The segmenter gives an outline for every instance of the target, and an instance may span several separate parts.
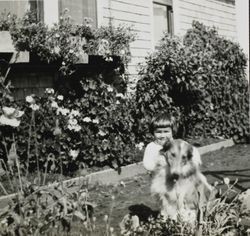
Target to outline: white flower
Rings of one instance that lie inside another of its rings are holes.
[[[223,180],[226,185],[229,185],[230,181],[230,179],[228,178],[224,178]]]
[[[78,123],[76,119],[73,118],[68,120],[69,125],[73,125],[72,126],[77,125],[77,123]]]
[[[97,119],[93,119],[92,122],[96,124],[99,124],[99,120],[96,118]]]
[[[69,130],[73,130],[77,132],[81,130],[81,126],[79,125],[78,124],[76,119],[72,118],[68,120],[68,128]]]
[[[1,115],[0,118],[0,124],[4,125],[8,125],[14,127],[18,127],[20,125],[20,121],[15,118],[9,118],[3,115]]]
[[[107,87],[108,92],[113,92],[113,88],[110,86]]]
[[[57,99],[62,101],[64,99],[63,95],[59,95],[58,94]]]
[[[12,115],[15,111],[17,109],[10,107],[3,107],[2,109],[4,113],[4,115],[8,116]]]
[[[116,104],[119,105],[120,103],[120,101],[116,101]]]
[[[46,88],[45,91],[45,93],[50,94],[54,94],[54,89],[52,88]]]
[[[10,107],[3,107],[2,109],[4,113],[5,116],[9,117],[13,118],[11,117],[17,118],[21,117],[24,113],[23,111],[20,111],[14,108]]]
[[[33,97],[31,96],[26,96],[26,102],[31,103],[35,103],[35,101]]]
[[[70,48],[69,53],[74,53],[74,51],[75,50],[71,49]]]
[[[57,54],[59,54],[60,50],[61,49],[57,46],[54,47],[54,52]]]
[[[36,104],[31,104],[29,107],[34,111],[39,110],[39,106]]]
[[[75,125],[73,129],[73,130],[77,132],[81,130],[81,126],[79,125]]]
[[[67,64],[63,61],[62,64],[64,66]]]
[[[80,112],[77,110],[72,109],[69,115],[70,117],[74,116],[72,117],[79,116],[80,116]]]
[[[77,159],[76,158],[79,154],[79,150],[70,150],[69,155],[69,156],[73,157],[73,160]]]
[[[136,144],[136,148],[139,148],[137,149],[142,150],[144,146],[144,143],[142,142],[138,143],[140,144]]]
[[[102,44],[106,46],[109,46],[109,41],[105,39],[101,39],[100,44]]]
[[[60,113],[65,116],[70,112],[69,109],[65,108],[58,107],[57,111],[56,112],[58,116]]]
[[[214,106],[213,103],[210,103],[210,109],[213,110],[214,110]]]
[[[104,222],[107,222],[109,217],[107,216],[109,215],[104,215]]]
[[[57,102],[53,101],[52,100],[51,107],[54,108],[58,108],[58,106]]]
[[[4,114],[0,116],[0,124],[4,125],[8,125],[14,127],[18,127],[20,124],[20,120],[17,120],[25,113],[22,111],[20,111],[14,108],[10,107],[3,107],[2,109]]]
[[[107,134],[101,130],[99,130],[98,135],[103,136],[105,136]]]
[[[113,60],[113,58],[111,57],[107,57],[106,56],[105,61],[110,62],[114,61]]]
[[[82,120],[85,122],[88,122],[86,123],[93,121],[88,117],[86,117]]]
[[[120,52],[120,55],[125,55],[125,50],[122,49]]]
[[[116,96],[118,98],[122,98],[123,100],[124,96],[122,93],[117,93]]]

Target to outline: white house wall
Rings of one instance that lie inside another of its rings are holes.
[[[138,63],[144,62],[144,59],[153,48],[153,0],[97,0],[98,12],[98,26],[107,25],[111,20],[113,25],[117,26],[118,24],[132,25],[137,35],[136,41],[131,44],[132,59],[128,69],[131,78],[136,78],[137,73]],[[237,40],[236,12],[235,5],[228,3],[222,0],[173,0],[174,24],[174,35],[184,35],[187,29],[191,28],[193,19],[203,23],[208,26],[215,26],[220,35],[233,40]]]
[[[177,20],[175,34],[180,35],[185,34],[186,30],[190,28],[193,20],[196,20],[203,23],[208,26],[215,26],[218,31],[220,35],[233,40],[237,40],[236,17],[236,10],[235,5],[218,0],[176,0],[173,2],[178,1],[178,17],[174,20]],[[175,11],[174,16],[175,18]]]
[[[134,27],[132,28],[136,34],[136,41],[131,44],[131,52],[133,57],[128,67],[128,71],[130,75],[130,78],[136,78],[137,72],[137,67],[138,63],[143,62],[145,57],[152,49],[152,10],[152,0],[97,0],[98,10],[98,26],[104,25],[108,25],[111,19],[113,25],[118,26],[119,24],[123,24]]]

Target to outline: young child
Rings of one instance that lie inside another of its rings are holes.
[[[150,131],[154,136],[154,141],[151,142],[146,146],[143,159],[143,164],[145,169],[151,172],[155,170],[158,165],[165,165],[166,163],[165,159],[159,152],[162,148],[164,143],[169,140],[173,140],[173,132],[174,118],[169,114],[165,112],[159,114],[152,119],[150,127]]]

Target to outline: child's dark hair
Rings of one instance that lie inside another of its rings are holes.
[[[166,112],[162,112],[153,117],[149,128],[151,133],[153,134],[156,129],[159,128],[163,128],[170,127],[172,129],[174,128],[175,120],[173,116],[170,113]]]

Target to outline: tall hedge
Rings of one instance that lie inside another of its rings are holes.
[[[148,114],[154,114],[157,110],[166,109],[173,110],[173,106],[179,109],[181,118],[179,129],[179,136],[185,137],[190,136],[215,137],[220,136],[226,138],[233,138],[236,142],[245,141],[249,138],[249,97],[248,85],[245,72],[247,60],[242,50],[238,44],[223,37],[219,36],[215,28],[209,28],[198,22],[193,22],[192,27],[182,38],[166,35],[162,38],[158,50],[147,58],[146,64],[141,70],[142,77],[137,86],[138,116],[141,117],[149,118]],[[145,124],[149,121],[141,120]],[[150,104],[153,104],[154,110]]]

